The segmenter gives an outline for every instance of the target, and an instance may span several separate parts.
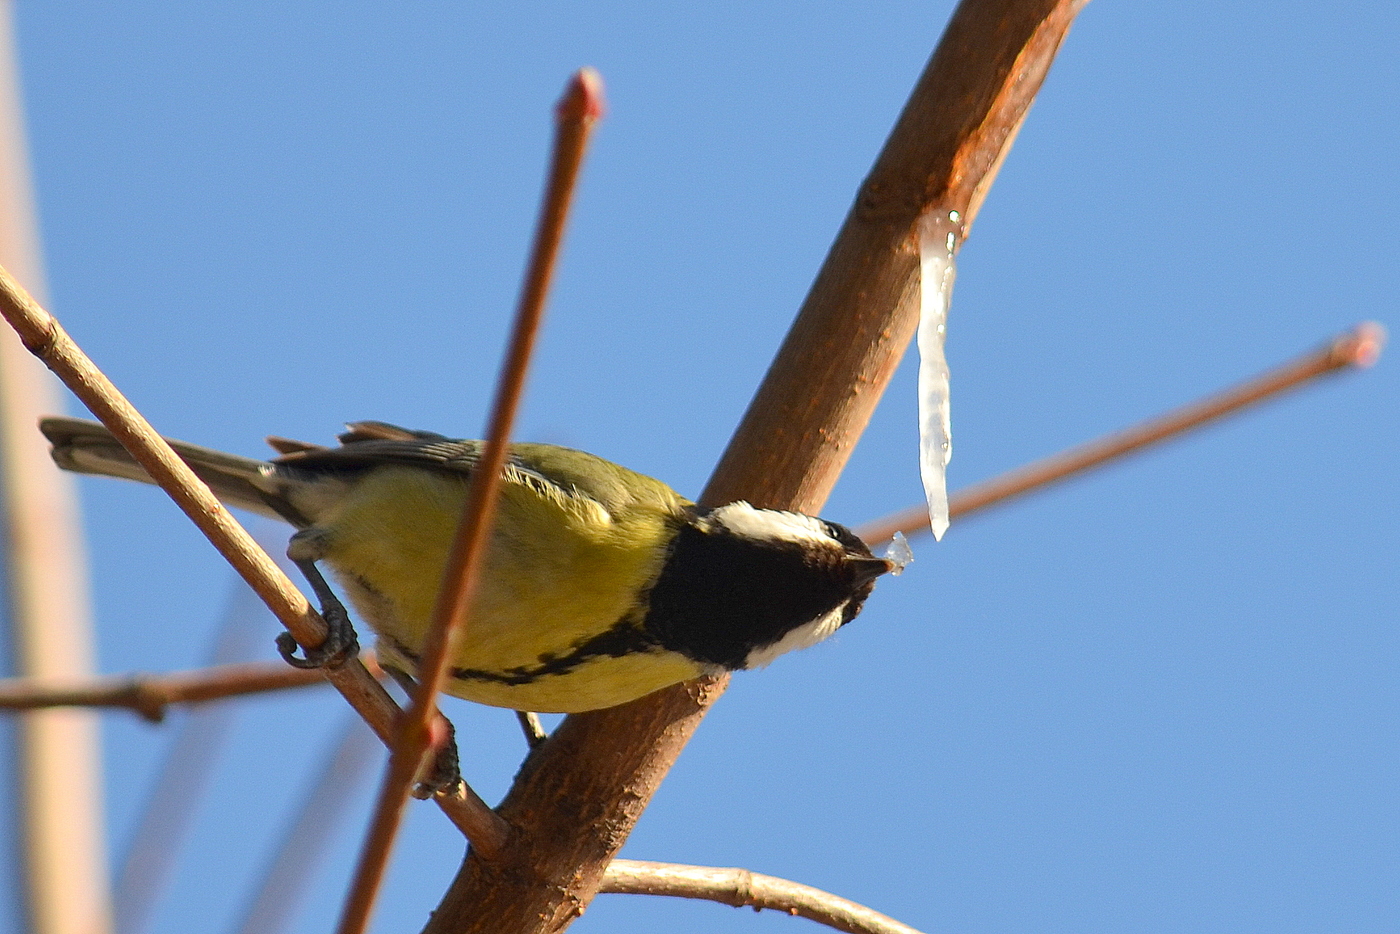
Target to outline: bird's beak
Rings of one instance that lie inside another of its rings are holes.
[[[847,566],[852,569],[858,583],[862,584],[870,582],[893,569],[893,563],[886,559],[872,556],[854,555],[849,555],[846,559]]]

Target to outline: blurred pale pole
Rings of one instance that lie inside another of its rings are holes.
[[[35,424],[39,414],[63,411],[59,385],[7,327],[0,335],[0,457],[12,655],[20,675],[67,678],[92,674],[93,652],[86,569],[73,480],[53,468]],[[106,934],[111,928],[97,719],[95,714],[77,709],[26,713],[17,719],[17,779],[28,929],[35,934]],[[0,0],[0,263],[33,293],[43,295],[43,281],[20,100],[11,0]]]

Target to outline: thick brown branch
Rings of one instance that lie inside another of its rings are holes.
[[[730,906],[773,910],[808,919],[850,934],[921,934],[917,930],[864,906],[824,891],[792,881],[736,868],[721,868],[618,859],[609,866],[599,891],[606,893],[657,895],[716,901]]]
[[[201,669],[157,675],[136,674],[93,678],[61,683],[53,679],[19,678],[0,680],[0,709],[26,710],[65,706],[129,708],[151,722],[161,722],[171,704],[200,703],[258,693],[324,684],[326,679],[320,672],[294,669],[281,662],[256,662],[215,666]]]
[[[959,6],[836,240],[792,329],[702,497],[708,504],[743,498],[760,505],[815,511],[821,507],[915,331],[918,310],[916,228],[926,211],[957,212],[966,231],[1082,0],[965,0]],[[434,934],[493,931],[532,932],[559,931],[581,913],[658,785],[724,684],[721,679],[689,682],[617,708],[569,717],[528,761],[498,812],[519,829],[505,853],[488,862],[471,855],[426,930]]]
[[[1245,382],[1139,424],[1013,470],[955,493],[949,500],[950,517],[958,518],[1005,502],[1186,433],[1329,374],[1375,363],[1385,343],[1385,330],[1378,324],[1368,321],[1339,336],[1326,345]],[[897,531],[912,534],[929,531],[927,508],[919,504],[862,526],[856,531],[867,543],[876,544],[889,540]]]
[[[718,504],[742,498],[761,506],[816,512],[820,509],[916,330],[919,303],[917,223],[925,213],[958,214],[963,237],[972,224],[981,199],[1025,115],[1082,0],[965,0],[958,8],[848,216],[794,324],[703,495],[703,502]]]

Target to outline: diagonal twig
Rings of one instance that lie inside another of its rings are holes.
[[[1024,466],[956,492],[949,500],[950,516],[961,517],[992,507],[1198,428],[1324,376],[1353,368],[1373,366],[1386,342],[1383,326],[1367,321],[1332,339],[1328,344],[1237,385],[1144,422]],[[920,504],[863,525],[855,531],[869,544],[887,542],[898,531],[907,535],[928,530],[926,507]]]
[[[98,417],[158,485],[163,488],[303,646],[314,648],[325,639],[326,625],[295,586],[112,383],[81,350],[50,313],[44,310],[4,268],[0,268],[0,313],[18,333],[26,348],[48,366],[75,394]],[[399,707],[357,659],[338,668],[323,670],[326,676],[386,743],[390,738]],[[458,796],[438,796],[438,804],[481,853],[497,851],[504,842],[506,824],[464,784]]]
[[[419,670],[419,683],[398,730],[371,823],[338,926],[339,934],[361,934],[367,925],[409,795],[411,783],[431,742],[430,729],[436,714],[436,697],[445,683],[448,667],[463,633],[495,512],[509,436],[523,391],[528,365],[540,325],[589,136],[603,109],[601,79],[593,69],[582,69],[573,76],[557,109],[557,133],[546,192],[509,347],[500,378],[482,456],[476,464],[435,607]]]

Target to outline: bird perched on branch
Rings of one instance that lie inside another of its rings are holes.
[[[823,640],[858,614],[877,577],[894,568],[845,527],[818,518],[736,502],[715,508],[695,506],[663,483],[584,452],[540,443],[511,445],[481,581],[445,690],[474,702],[526,711],[570,713],[612,706],[701,674],[760,667],[784,653]],[[349,424],[337,448],[269,438],[280,456],[265,462],[171,440],[170,444],[222,501],[296,526],[287,554],[308,574],[323,604],[334,597],[316,572],[317,561],[328,565],[353,605],[378,636],[377,652],[386,668],[415,673],[467,488],[484,444],[375,422]],[[58,465],[71,471],[153,482],[101,424],[84,420],[54,417],[40,422]],[[333,629],[321,656],[353,651],[355,635]]]

